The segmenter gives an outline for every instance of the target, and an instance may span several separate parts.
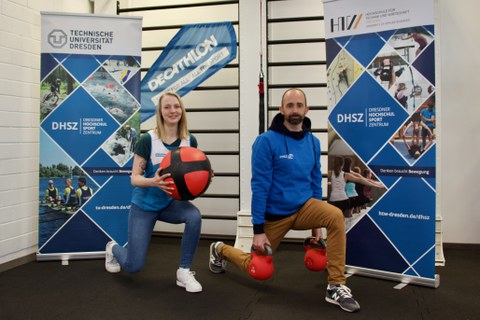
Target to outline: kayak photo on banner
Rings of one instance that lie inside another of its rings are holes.
[[[436,246],[436,134],[437,130],[435,88],[435,32],[433,14],[433,1],[418,2],[411,0],[400,2],[375,0],[365,3],[349,0],[325,1],[326,46],[327,54],[327,83],[329,118],[328,201],[343,211],[347,230],[347,264],[350,272],[437,287],[439,283],[435,270]]]
[[[39,246],[37,260],[63,259],[67,253],[69,258],[102,257],[106,242],[113,240],[122,245],[126,245],[131,191],[130,176],[135,144],[140,133],[140,95],[141,19],[137,17],[125,17],[94,15],[54,13],[42,13],[42,38],[40,104]]]

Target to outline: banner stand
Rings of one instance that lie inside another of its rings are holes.
[[[346,273],[349,274],[374,278],[399,282],[405,284],[413,284],[418,285],[435,288],[438,288],[440,284],[440,275],[435,273],[435,278],[433,279],[422,278],[404,275],[400,275],[397,273],[390,272],[350,266],[346,265]]]
[[[132,188],[130,179],[135,143],[140,131],[140,91],[142,18],[85,14],[41,12],[40,116],[39,225],[39,236],[37,256],[38,261],[51,260],[90,259],[103,257],[106,243],[113,240],[123,247],[127,244],[128,218]]]
[[[437,37],[434,22],[434,0],[416,1],[373,0],[366,2],[351,0],[324,0],[326,49],[329,138],[328,159],[329,201],[343,210],[347,234],[346,261],[348,273],[438,288],[440,281],[439,275],[435,274],[437,241],[437,170],[438,152],[436,147],[439,124],[436,115],[438,104],[436,97],[437,85],[435,61],[435,41]],[[348,201],[348,208],[342,205]]]

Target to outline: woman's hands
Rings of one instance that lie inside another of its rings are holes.
[[[159,168],[155,174],[151,179],[151,183],[153,187],[157,187],[165,192],[170,195],[171,195],[174,189],[172,186],[174,183],[172,179],[168,180],[167,179],[172,175],[169,173],[163,174],[161,173],[162,169],[160,166]]]

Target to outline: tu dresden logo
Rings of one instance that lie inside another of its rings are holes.
[[[67,42],[67,35],[63,30],[55,29],[48,34],[48,42],[52,47],[57,48],[62,48]]]

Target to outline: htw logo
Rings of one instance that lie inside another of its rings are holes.
[[[334,19],[330,19],[330,27],[331,32],[340,31],[344,31],[348,30],[355,29],[357,28],[362,18],[363,14],[359,14],[361,15],[356,15],[350,16],[338,17],[335,21]]]

